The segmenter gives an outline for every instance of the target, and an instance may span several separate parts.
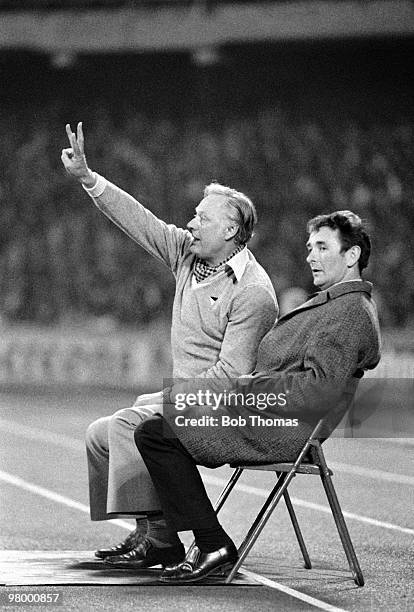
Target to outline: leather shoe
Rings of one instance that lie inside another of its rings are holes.
[[[200,554],[200,549],[194,544],[187,552],[184,559],[185,562],[189,562],[194,566],[197,562],[198,558]],[[170,565],[165,566],[163,573],[163,577],[173,575],[177,572],[178,565],[179,565],[184,561],[180,561],[181,562]]]
[[[197,582],[214,573],[219,570],[222,572],[229,570],[234,565],[238,558],[238,552],[233,542],[231,542],[215,551],[208,553],[199,552],[196,558],[190,561],[186,559],[174,568],[168,568],[168,571],[164,571],[160,579],[162,582],[172,584],[184,584]]]
[[[181,542],[173,546],[163,547],[155,547],[149,539],[144,538],[139,544],[127,553],[122,555],[106,557],[103,562],[115,568],[126,569],[139,569],[152,567],[160,564],[164,567],[167,565],[173,565],[178,563],[184,559],[185,553],[185,549]]]
[[[112,547],[108,548],[99,549],[94,552],[96,558],[102,559],[113,556],[118,556],[129,552],[143,540],[144,536],[135,529],[128,535],[124,541]]]
[[[184,560],[190,563],[194,566],[197,562],[198,558],[201,553],[200,549],[196,545],[192,545],[187,552]],[[181,560],[180,563],[176,563],[173,565],[167,565],[164,569],[163,573],[163,577],[172,575],[176,573],[178,565],[183,562]],[[216,575],[222,575],[226,573],[223,570],[217,569],[210,573]]]

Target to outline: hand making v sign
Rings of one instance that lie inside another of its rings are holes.
[[[67,172],[71,176],[77,179],[84,185],[87,187],[91,187],[95,184],[96,180],[94,173],[88,168],[84,151],[84,138],[82,126],[82,122],[79,122],[77,126],[77,134],[75,135],[71,129],[70,124],[66,124],[66,130],[70,145],[70,147],[62,150],[61,158]]]

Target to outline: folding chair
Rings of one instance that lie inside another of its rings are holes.
[[[244,470],[259,470],[272,471],[276,473],[277,481],[249,530],[239,549],[239,558],[224,582],[230,584],[267,522],[282,497],[284,498],[288,511],[304,560],[305,568],[311,569],[311,562],[288,491],[288,486],[296,474],[304,474],[319,475],[323,485],[355,583],[359,586],[364,586],[364,579],[343,515],[331,478],[332,472],[327,465],[318,436],[322,429],[325,419],[321,419],[317,424],[294,463],[279,463],[266,465],[244,466],[230,466],[236,468],[227,484],[220,495],[214,509],[219,512]]]

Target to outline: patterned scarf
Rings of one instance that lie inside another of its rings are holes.
[[[213,274],[224,269],[226,263],[239,252],[243,249],[245,245],[239,245],[231,255],[221,262],[215,266],[211,266],[202,260],[198,258],[195,261],[193,268],[193,272],[197,283],[204,280]]]

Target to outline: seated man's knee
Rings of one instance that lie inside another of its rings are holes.
[[[130,431],[134,431],[137,425],[138,425],[146,418],[146,414],[141,414],[139,410],[134,409],[130,408],[126,408],[116,411],[109,419],[109,428],[110,434],[115,434],[125,432],[126,430]]]
[[[91,423],[88,427],[85,434],[85,438],[86,446],[89,448],[99,445],[100,446],[105,446],[107,442],[108,432],[108,417],[103,417]]]
[[[111,426],[121,423],[124,423],[128,421],[127,415],[129,409],[124,408],[117,411],[112,415],[109,418],[109,422]]]

